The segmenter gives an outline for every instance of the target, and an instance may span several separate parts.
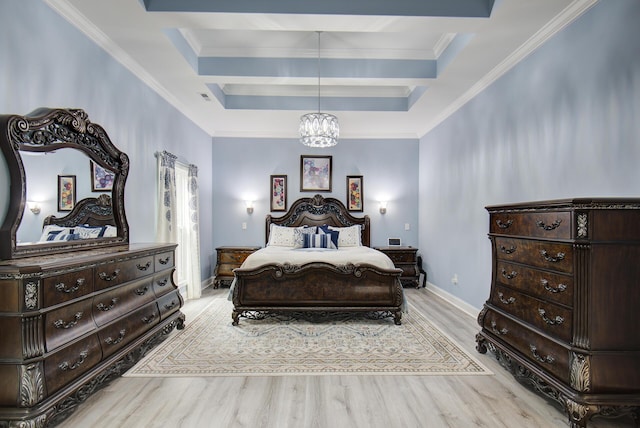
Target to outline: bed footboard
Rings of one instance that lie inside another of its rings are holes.
[[[301,265],[277,264],[266,265],[253,269],[239,268],[234,270],[235,282],[232,297],[234,307],[232,315],[234,325],[238,325],[240,316],[249,311],[274,312],[388,312],[393,316],[395,324],[401,325],[403,298],[403,290],[400,281],[402,269],[381,269],[371,265],[350,265],[336,266],[321,262],[314,262]]]

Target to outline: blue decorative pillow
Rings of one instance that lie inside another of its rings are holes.
[[[325,224],[326,225],[318,226],[318,232],[327,235],[329,238],[329,246],[328,248],[334,249],[338,249],[339,233],[340,232],[329,229],[329,226]]]
[[[329,248],[329,242],[328,235],[324,234],[305,234],[304,237],[303,248]]]

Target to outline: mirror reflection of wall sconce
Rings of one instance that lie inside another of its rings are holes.
[[[254,210],[253,205],[253,201],[249,200],[245,200],[246,208],[248,214],[252,214]]]
[[[29,208],[32,213],[37,215],[38,214],[42,211],[41,210],[39,203],[34,201],[28,201],[27,203]]]
[[[381,214],[385,214],[387,210],[387,201],[380,201],[380,203],[379,210]]]

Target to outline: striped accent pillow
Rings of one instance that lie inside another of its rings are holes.
[[[330,240],[327,234],[303,234],[304,239],[303,248],[329,248],[329,244]]]

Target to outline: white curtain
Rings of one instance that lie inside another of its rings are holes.
[[[159,242],[168,243],[177,243],[176,198],[175,162],[178,157],[168,152],[164,151],[157,153],[158,167],[158,199],[157,238]]]
[[[199,298],[201,295],[201,282],[200,259],[199,230],[199,204],[198,169],[196,165],[190,164],[188,174],[189,178],[188,182],[189,198],[189,224],[191,228],[190,235],[190,252],[191,262],[189,266],[190,271],[187,292],[187,299]]]

